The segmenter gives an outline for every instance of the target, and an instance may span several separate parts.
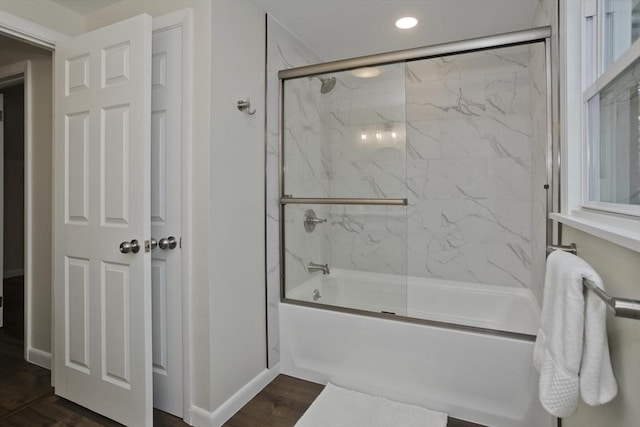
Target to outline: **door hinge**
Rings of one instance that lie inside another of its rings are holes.
[[[1,111],[0,112],[0,122],[3,121],[3,113],[5,112]]]
[[[3,296],[0,296],[0,308],[4,307],[3,306]]]

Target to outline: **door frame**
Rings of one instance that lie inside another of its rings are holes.
[[[33,149],[32,90],[31,62],[26,60],[0,67],[0,86],[8,86],[22,82],[24,86],[23,92],[24,102],[24,234],[24,314],[24,357],[27,361],[48,368],[52,367],[49,355],[31,346],[32,333],[28,323],[31,317],[31,298],[33,294],[32,283],[33,251],[32,237],[33,233],[32,215],[33,181],[32,177],[33,171]]]
[[[191,261],[192,245],[192,227],[190,219],[192,214],[192,178],[190,173],[192,164],[193,92],[192,76],[193,72],[193,10],[186,8],[157,17],[153,17],[152,32],[182,27],[182,91],[183,103],[182,107],[181,170],[181,240],[182,284],[183,386],[183,418],[189,425],[193,424],[192,382],[193,372],[191,360],[193,338],[192,333],[191,303],[192,289],[192,265]],[[5,33],[21,41],[50,50],[55,54],[55,45],[69,38],[69,36],[0,10],[0,33]],[[25,80],[25,214],[30,220],[30,211],[31,205],[26,203],[31,197],[30,176],[33,171],[31,162],[32,150],[31,132],[30,109],[31,105],[30,65],[26,60]],[[25,220],[25,251],[30,252],[32,238],[30,223]],[[27,289],[28,257],[25,252],[25,289]],[[53,360],[53,321],[54,301],[52,296],[52,350],[51,357]],[[29,308],[29,300],[25,297],[25,322]],[[52,233],[55,233],[55,221],[52,217]],[[49,363],[52,369],[54,365],[52,359]],[[55,164],[53,164],[53,174],[55,174]],[[25,358],[29,359],[25,348]],[[25,335],[28,329],[25,324]],[[52,371],[52,386],[54,376]],[[54,121],[56,112],[54,108]]]

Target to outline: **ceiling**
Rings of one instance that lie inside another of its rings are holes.
[[[117,2],[122,0],[51,0],[83,16],[89,13]]]
[[[328,61],[471,38],[531,28],[538,0],[257,0],[253,0],[321,57]],[[396,19],[407,15],[417,17],[419,24],[411,30],[398,30],[394,24]]]
[[[326,61],[335,60],[477,37],[524,29],[531,27],[538,0],[252,0],[306,44],[312,50]],[[122,0],[51,0],[79,14],[84,15]],[[419,19],[418,26],[409,30],[399,30],[394,25],[395,20],[403,16],[413,16]]]

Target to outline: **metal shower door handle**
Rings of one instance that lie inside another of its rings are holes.
[[[121,253],[126,254],[131,252],[135,254],[139,252],[140,248],[140,244],[139,244],[138,240],[134,239],[129,242],[125,241],[120,244],[119,249]]]
[[[174,236],[170,236],[167,238],[163,238],[158,241],[158,246],[162,249],[173,249],[177,247],[177,241],[175,237]]]

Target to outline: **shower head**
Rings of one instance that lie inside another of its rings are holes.
[[[324,94],[329,93],[335,86],[337,81],[335,77],[330,77],[328,78],[319,78],[321,81],[321,93]]]
[[[337,80],[335,77],[321,78],[323,77],[314,76],[308,78],[311,79],[314,77],[320,80],[321,82],[321,88],[320,90],[322,94],[324,94],[328,93],[335,87]]]

